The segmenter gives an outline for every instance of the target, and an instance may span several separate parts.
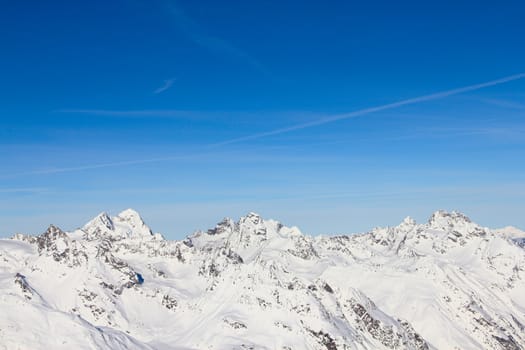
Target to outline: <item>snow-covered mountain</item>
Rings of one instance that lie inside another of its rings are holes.
[[[397,227],[378,228],[364,234],[314,237],[303,235],[299,230],[251,213],[236,221],[225,219],[207,232],[197,232],[182,241],[169,241],[151,231],[134,210],[126,210],[113,218],[103,212],[80,229],[68,233],[52,225],[40,236],[17,235],[0,241],[0,349],[381,349],[525,349],[525,251],[514,236],[478,226],[461,213],[437,211],[426,224],[417,224],[408,217]]]
[[[525,247],[525,232],[515,227],[511,226],[509,226],[499,229],[493,231],[500,234],[501,234],[509,238],[518,244],[523,247]]]

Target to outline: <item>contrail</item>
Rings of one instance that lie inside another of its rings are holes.
[[[235,143],[281,134],[334,122],[341,120],[353,118],[373,113],[428,101],[442,99],[451,96],[463,93],[497,85],[525,78],[525,73],[521,73],[490,81],[449,90],[407,99],[374,107],[367,108],[347,113],[330,116],[319,119],[309,122],[259,133],[249,135],[224,141],[217,143],[205,145],[204,148],[213,148]],[[7,175],[7,177],[13,176],[45,174],[69,172],[128,165],[158,162],[182,159],[186,159],[192,157],[205,155],[207,153],[201,153],[187,154],[183,156],[124,161],[120,162],[89,165],[75,167],[50,169],[31,171],[17,174]],[[5,175],[0,177],[5,179]]]
[[[330,116],[309,122],[255,134],[245,136],[217,143],[209,146],[220,146],[275,135],[286,133],[297,130],[308,128],[333,122],[341,120],[353,118],[373,113],[428,101],[442,99],[451,96],[463,93],[497,85],[525,78],[525,73],[521,73],[490,81],[449,90],[407,99],[383,105],[363,109],[347,113]]]
[[[36,175],[56,174],[57,173],[73,172],[96,169],[121,166],[160,162],[167,161],[179,160],[192,159],[198,156],[205,155],[207,154],[203,152],[203,153],[180,156],[172,156],[168,157],[156,158],[133,160],[124,161],[108,163],[102,163],[79,166],[73,167],[53,168],[36,170],[6,175],[0,175],[0,179],[5,178],[9,178],[17,176]]]
[[[169,80],[164,80],[164,82],[163,86],[160,87],[153,91],[154,94],[158,94],[163,92],[169,89],[173,84],[175,80],[176,79],[167,79]]]

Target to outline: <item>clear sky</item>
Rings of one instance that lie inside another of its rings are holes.
[[[0,13],[0,236],[17,232],[40,233],[52,222],[68,230],[79,226],[103,210],[113,214],[130,207],[139,211],[151,228],[170,238],[181,238],[196,229],[206,229],[226,216],[236,218],[250,211],[297,226],[309,234],[361,232],[377,225],[395,225],[408,214],[423,222],[435,209],[460,210],[481,224],[494,227],[512,225],[525,228],[525,76],[525,14],[524,1],[173,1],[167,0],[47,1],[3,1]]]

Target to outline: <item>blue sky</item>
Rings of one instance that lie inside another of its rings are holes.
[[[170,238],[181,238],[196,229],[206,229],[225,216],[236,218],[252,210],[312,234],[361,232],[377,225],[395,225],[408,214],[423,222],[435,209],[461,210],[483,225],[525,227],[525,76],[524,4],[518,0],[503,3],[459,1],[434,3],[410,1],[393,2],[215,1],[32,1],[4,3],[0,15],[0,121],[0,236],[18,232],[41,233],[50,222],[72,230],[103,210],[114,214],[129,207],[137,209],[152,228]]]

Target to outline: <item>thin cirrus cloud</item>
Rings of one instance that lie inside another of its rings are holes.
[[[155,94],[159,94],[166,91],[172,87],[175,80],[176,79],[167,79],[169,80],[164,80],[164,84],[152,92]]]
[[[178,110],[146,110],[122,110],[100,109],[69,109],[60,109],[52,111],[52,113],[77,114],[82,115],[88,115],[106,117],[136,118],[149,117],[169,118],[194,117],[200,116],[200,114],[194,111]]]
[[[24,193],[28,194],[32,194],[45,192],[48,190],[44,188],[0,188],[0,193],[9,194],[7,193],[14,194],[24,194]]]
[[[228,57],[240,61],[244,62],[256,70],[264,74],[264,75],[273,76],[264,65],[251,55],[244,50],[234,45],[225,39],[212,35],[208,34],[206,30],[189,16],[186,13],[181,7],[173,3],[170,3],[168,8],[170,13],[174,20],[173,22],[186,37],[195,44],[215,54]]]
[[[55,168],[43,169],[31,171],[8,175],[0,176],[0,178],[7,178],[15,176],[34,175],[56,174],[59,173],[74,172],[97,169],[113,167],[133,165],[139,164],[152,163],[167,161],[190,159],[194,158],[198,156],[205,155],[204,154],[198,154],[175,156],[156,158],[134,160],[106,163],[90,164],[78,166],[71,167]],[[2,192],[0,189],[0,193]]]
[[[521,110],[525,110],[525,104],[517,103],[517,102],[499,99],[494,99],[482,98],[484,99],[479,99],[480,101],[488,104],[511,109]]]
[[[444,98],[464,93],[502,84],[513,81],[525,78],[525,73],[521,73],[498,79],[449,90],[439,92],[407,99],[391,103],[359,110],[347,113],[340,114],[318,119],[310,122],[298,124],[287,127],[227,140],[213,145],[218,146],[257,139],[264,137],[271,136],[322,125],[342,120],[358,117],[369,114],[393,109],[401,107]]]
[[[298,130],[315,127],[342,120],[368,115],[374,113],[430,101],[437,100],[456,95],[506,83],[525,78],[525,73],[521,73],[494,80],[439,92],[427,95],[419,96],[391,103],[363,109],[347,113],[335,115],[317,119],[310,122],[298,124],[287,127],[249,135],[212,144],[204,145],[205,148],[213,148],[246,141],[292,132]],[[89,165],[78,167],[55,169],[27,172],[21,175],[78,171],[91,169],[111,167],[124,165],[157,162],[179,159],[179,157],[162,158],[135,160],[123,162]],[[185,156],[190,157],[202,155],[202,153],[196,153],[192,155],[188,154]]]

